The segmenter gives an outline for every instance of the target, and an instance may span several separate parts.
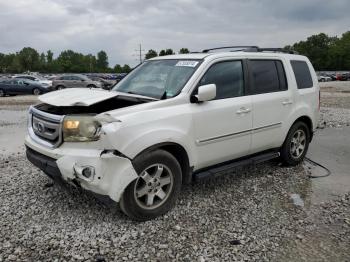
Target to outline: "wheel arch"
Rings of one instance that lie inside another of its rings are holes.
[[[306,124],[308,126],[310,134],[310,141],[308,142],[311,142],[313,137],[313,125],[312,121],[310,117],[306,115],[304,115],[299,117],[292,123],[292,124],[289,129],[289,131],[291,127],[297,122],[302,122]]]
[[[62,84],[58,84],[55,86],[55,90],[58,90],[59,87],[62,87],[64,90],[66,87],[66,86]]]
[[[143,154],[145,154],[152,151],[160,149],[168,152],[174,156],[176,158],[180,165],[182,173],[182,178],[183,184],[189,184],[192,180],[192,167],[190,166],[190,162],[188,154],[185,148],[179,144],[174,142],[163,142],[151,146],[143,150],[137,154],[134,158],[134,159],[139,156]]]

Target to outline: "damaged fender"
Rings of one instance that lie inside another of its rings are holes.
[[[103,153],[99,155],[85,156],[84,157],[67,155],[62,157],[57,160],[57,164],[64,179],[68,181],[76,179],[83,188],[98,194],[107,195],[116,202],[119,202],[121,196],[127,186],[138,177],[136,172],[133,167],[131,162],[128,158],[117,156],[110,152],[106,153]],[[85,167],[83,166],[93,167],[95,171],[93,178],[89,181],[79,178],[74,169],[75,166]]]

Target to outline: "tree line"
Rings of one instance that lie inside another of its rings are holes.
[[[45,53],[39,53],[34,49],[30,47],[26,47],[19,51],[19,52],[7,54],[0,53],[0,73],[20,73],[28,71],[36,72],[35,71],[46,73],[64,73],[68,72],[73,73],[91,72],[108,73],[127,73],[132,70],[128,64],[122,65],[116,64],[113,68],[109,67],[108,57],[106,52],[102,50],[95,55],[90,54],[86,55],[70,50],[62,51],[55,59],[53,53],[50,49]]]
[[[37,71],[45,73],[63,73],[68,72],[77,73],[86,72],[115,73],[127,73],[131,71],[131,67],[126,64],[124,65],[116,64],[113,68],[109,65],[107,53],[102,50],[95,55],[89,54],[85,55],[71,50],[62,51],[55,59],[53,53],[50,49],[45,53],[41,53],[30,47],[26,47],[18,52],[7,54],[0,53],[0,73],[21,73],[27,71]],[[299,54],[308,56],[316,70],[327,70],[331,71],[338,70],[350,70],[350,30],[340,37],[334,36],[329,36],[324,33],[313,35],[309,37],[304,41],[300,41],[291,45],[285,46],[284,49],[288,51],[297,51]],[[151,49],[145,54],[145,59],[149,59],[153,57],[176,54],[171,48],[158,51]],[[178,53],[183,54],[190,53],[189,48],[181,48]]]
[[[340,36],[342,37],[333,36],[329,36],[324,33],[322,33],[308,37],[305,41],[301,41],[289,46],[283,47],[287,50],[291,50],[296,51],[300,54],[304,55],[308,57],[312,63],[315,69],[319,71],[327,71],[350,70],[350,30]]]

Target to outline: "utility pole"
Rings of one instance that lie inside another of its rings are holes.
[[[137,54],[134,54],[139,57],[139,63],[141,64],[143,60],[142,57],[145,50],[143,50],[141,44],[139,44],[139,48],[137,49],[135,49],[135,52],[137,52]]]

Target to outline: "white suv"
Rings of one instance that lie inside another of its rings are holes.
[[[319,111],[319,90],[317,77],[309,60],[303,56],[248,48],[238,52],[207,52],[159,57],[148,60],[134,70],[110,91],[81,88],[58,91],[40,96],[41,104],[31,107],[29,112],[28,131],[25,141],[28,159],[53,179],[65,181],[115,201],[127,215],[136,220],[148,220],[165,213],[173,206],[180,192],[182,184],[207,177],[239,165],[260,162],[278,157],[287,165],[296,165],[303,160],[316,127]]]

